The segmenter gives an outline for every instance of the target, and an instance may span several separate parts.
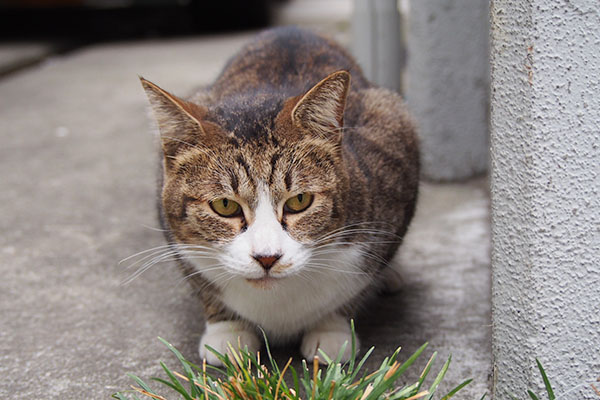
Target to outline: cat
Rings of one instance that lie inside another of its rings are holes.
[[[275,343],[300,339],[301,354],[312,361],[320,349],[335,358],[343,344],[353,339],[349,320],[366,299],[376,294],[413,216],[418,191],[419,155],[415,127],[399,95],[368,82],[352,57],[335,41],[297,27],[268,29],[244,47],[228,62],[214,83],[185,101],[140,77],[160,130],[162,152],[159,211],[171,254],[177,254],[181,268],[203,303],[206,326],[200,342],[200,356],[212,365],[221,365],[217,357],[206,349],[205,344],[225,354],[229,344],[247,346],[251,352],[261,347],[257,326]],[[351,346],[347,346],[342,360],[349,360]]]

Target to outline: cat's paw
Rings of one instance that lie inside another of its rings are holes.
[[[239,321],[221,321],[219,322],[206,324],[206,329],[200,341],[199,351],[201,359],[206,359],[206,362],[214,366],[224,366],[214,353],[207,349],[206,344],[225,356],[230,351],[229,344],[237,351],[239,344],[243,350],[246,346],[249,352],[254,353],[260,349],[260,342],[258,336],[244,324]]]
[[[319,356],[319,360],[322,364],[326,362],[320,354],[319,349],[325,353],[330,358],[335,361],[345,343],[346,346],[340,362],[348,362],[352,356],[352,334],[349,323],[340,316],[335,316],[322,323],[305,333],[302,340],[301,349],[302,355],[308,360],[313,360],[315,356]],[[358,339],[356,339],[356,349],[358,350]]]

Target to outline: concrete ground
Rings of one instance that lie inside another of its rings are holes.
[[[137,77],[142,76],[181,96],[213,79],[228,58],[253,34],[240,34],[90,46],[0,78],[0,351],[0,399],[56,399],[107,398],[116,391],[127,389],[132,382],[125,374],[133,373],[145,378],[160,375],[160,359],[174,366],[175,361],[155,337],[165,337],[191,359],[197,361],[197,343],[203,328],[201,309],[172,263],[157,265],[128,284],[121,284],[136,271],[118,262],[135,253],[164,243],[155,218],[156,143],[147,114],[147,102]],[[423,184],[418,212],[399,258],[404,285],[400,293],[378,299],[356,322],[364,347],[377,346],[368,367],[375,367],[400,344],[405,358],[427,340],[431,344],[420,366],[435,349],[439,352],[437,369],[452,352],[454,361],[441,392],[469,377],[475,380],[456,398],[479,399],[490,388],[489,375],[491,371],[489,222],[487,182],[483,179],[457,184]],[[278,359],[301,358],[294,347],[276,350]],[[330,28],[344,37],[344,17]],[[412,379],[421,371],[413,370],[409,375]]]

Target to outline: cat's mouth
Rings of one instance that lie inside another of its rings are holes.
[[[260,278],[248,278],[245,280],[253,286],[253,287],[265,290],[268,290],[272,288],[281,278],[277,278],[270,275],[266,275]]]

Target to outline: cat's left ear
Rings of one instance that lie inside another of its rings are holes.
[[[309,90],[298,102],[293,109],[291,114],[293,124],[324,137],[331,138],[341,139],[341,132],[343,125],[343,116],[346,102],[346,98],[350,87],[350,75],[348,71],[343,70],[332,73]]]

